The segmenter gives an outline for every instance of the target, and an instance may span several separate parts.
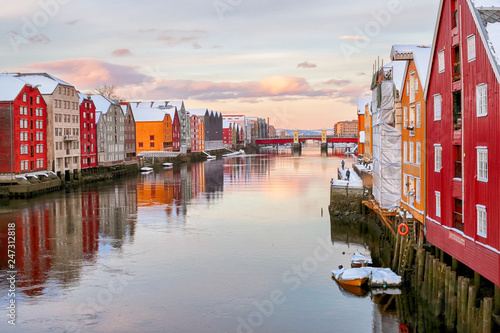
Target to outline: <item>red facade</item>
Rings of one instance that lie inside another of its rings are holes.
[[[500,154],[499,135],[500,122],[499,83],[493,66],[488,57],[488,51],[484,44],[467,0],[443,1],[433,47],[432,64],[427,91],[427,237],[430,242],[496,284],[500,285],[500,201],[500,164],[497,158]],[[477,100],[479,91],[483,86],[487,93],[487,115],[481,114]],[[475,45],[475,58],[468,52]],[[439,170],[439,150],[441,154],[441,167]],[[441,103],[439,118],[439,99]]]
[[[180,149],[180,122],[179,115],[176,108],[175,112],[170,113],[172,120],[172,136],[173,150],[175,151],[179,151]]]
[[[0,154],[2,157],[0,160],[0,173],[28,173],[34,171],[46,170],[47,166],[47,111],[46,104],[38,89],[25,84],[17,96],[13,100],[0,102]],[[17,80],[15,77],[10,79]]]
[[[224,127],[223,130],[223,141],[224,145],[230,148],[232,148],[232,146],[233,124],[231,123],[229,123],[228,127]]]
[[[191,151],[194,152],[199,152],[201,151],[200,146],[200,137],[199,128],[201,120],[198,116],[194,115],[191,115],[190,119],[191,129],[191,135],[190,133],[191,139]]]
[[[95,115],[95,107],[94,103],[90,97],[81,99],[80,105],[80,131],[81,153],[81,168],[84,169],[93,168],[97,167],[98,158],[97,157],[97,137]]]

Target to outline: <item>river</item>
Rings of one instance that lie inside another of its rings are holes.
[[[237,157],[182,166],[173,170],[161,170],[121,180],[53,193],[27,201],[14,199],[0,207],[0,332],[178,332],[397,332],[400,324],[397,313],[381,306],[374,295],[356,296],[342,290],[331,278],[331,270],[342,264],[348,267],[350,256],[357,250],[369,255],[367,246],[357,243],[334,240],[329,213],[329,180],[336,175],[342,156],[321,156],[320,147],[311,145],[303,150],[301,156],[292,156],[289,150],[268,154]],[[15,295],[10,298],[8,291],[11,286],[9,279],[8,232],[15,230]],[[9,303],[15,299],[15,329],[8,323]],[[16,229],[8,229],[13,222]]]

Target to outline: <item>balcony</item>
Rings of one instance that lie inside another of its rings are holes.
[[[464,226],[462,218],[462,214],[459,212],[454,211],[453,214],[453,228],[454,228],[463,232],[464,228]]]
[[[64,141],[76,141],[78,140],[78,136],[74,135],[65,135],[64,137]]]

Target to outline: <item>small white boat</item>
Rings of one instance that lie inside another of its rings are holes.
[[[207,160],[215,160],[216,158],[216,156],[209,155],[208,157],[207,155]]]
[[[372,259],[369,257],[363,255],[357,250],[351,258],[351,266],[352,268],[359,267],[365,267],[372,264]]]
[[[163,163],[163,167],[166,168],[173,168],[173,163]]]
[[[142,167],[140,170],[143,172],[148,172],[153,171],[153,168],[149,167]]]

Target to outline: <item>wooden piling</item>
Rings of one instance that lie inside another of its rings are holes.
[[[423,282],[424,269],[425,259],[425,252],[423,248],[419,248],[417,254],[417,288],[421,289]]]
[[[462,329],[466,328],[467,320],[467,314],[468,294],[469,280],[468,278],[464,278],[462,279],[461,290],[461,319],[461,325]]]
[[[474,312],[476,300],[477,293],[477,289],[474,285],[470,285],[468,290],[468,294],[467,315],[467,325],[468,331],[472,332],[474,331],[473,329],[475,325],[474,322],[475,322],[474,317]]]
[[[500,315],[500,290],[499,286],[495,285],[494,290],[494,313],[498,315]]]
[[[397,234],[395,247],[393,260],[392,263],[392,269],[395,273],[397,270],[399,249],[401,238],[399,231]]]
[[[485,333],[491,333],[492,323],[492,317],[493,299],[488,297],[483,299],[483,303],[482,324],[482,332]]]
[[[480,289],[481,277],[479,273],[475,272],[474,273],[474,285],[476,288],[476,290],[479,290]]]
[[[458,268],[458,260],[453,257],[452,260],[452,271],[455,271],[456,272]]]

